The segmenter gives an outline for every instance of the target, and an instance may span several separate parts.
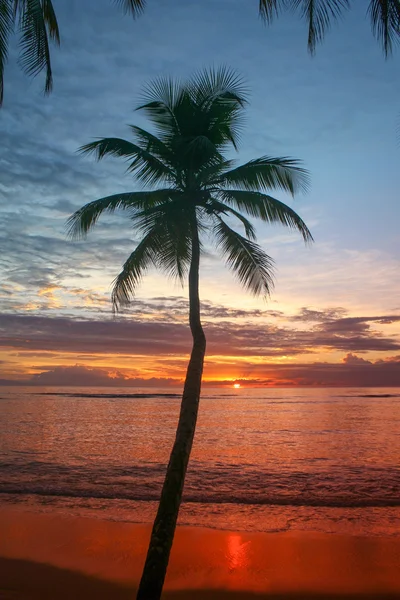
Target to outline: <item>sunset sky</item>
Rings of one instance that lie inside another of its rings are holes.
[[[256,224],[260,243],[276,262],[276,287],[269,301],[247,295],[216,254],[207,251],[201,263],[202,310],[208,345],[204,377],[207,384],[278,385],[337,385],[400,386],[400,131],[400,50],[386,61],[370,30],[363,2],[357,0],[344,21],[334,26],[312,59],[306,50],[306,25],[289,13],[267,29],[258,17],[256,3],[243,0],[149,0],[145,14],[135,22],[106,0],[77,0],[55,2],[62,35],[62,49],[53,48],[54,92],[49,98],[42,95],[43,76],[31,81],[20,72],[13,47],[6,73],[5,102],[1,110],[0,179],[0,380],[45,385],[174,385],[182,382],[191,342],[187,322],[187,289],[150,270],[131,308],[116,318],[111,313],[110,284],[138,240],[122,216],[105,217],[84,242],[67,241],[64,222],[82,204],[112,193],[139,189],[121,160],[109,158],[99,163],[75,153],[78,147],[98,137],[129,137],[128,123],[146,126],[144,118],[133,111],[144,83],[159,75],[190,76],[196,69],[225,63],[243,74],[252,93],[238,160],[242,162],[265,154],[301,158],[313,177],[310,192],[293,200],[278,191],[275,196],[295,207],[312,231],[316,243],[306,248],[299,235],[279,227]]]

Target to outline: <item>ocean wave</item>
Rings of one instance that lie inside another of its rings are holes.
[[[346,397],[351,397],[370,398],[400,398],[400,394],[360,394],[356,395],[352,395],[354,396],[349,395],[343,396]]]
[[[363,498],[359,499],[345,498],[325,498],[288,496],[288,497],[267,496],[263,498],[250,498],[244,495],[229,495],[219,494],[207,495],[184,493],[183,502],[199,504],[234,504],[247,505],[309,507],[342,508],[379,508],[400,507],[400,498]],[[147,502],[159,501],[160,493],[120,493],[88,491],[69,489],[61,490],[56,487],[44,489],[39,486],[33,486],[22,489],[10,486],[1,486],[0,495],[31,496],[90,499],[119,500],[125,500]]]
[[[186,481],[184,496],[185,501],[197,503],[343,507],[400,507],[400,468],[394,467],[387,468],[364,466],[341,467],[336,469],[313,469],[309,471],[268,470],[249,465],[209,465],[192,462]],[[22,455],[16,455],[14,460],[0,462],[0,494],[52,496],[81,498],[114,499],[138,501],[158,501],[166,469],[165,464],[157,463],[129,467],[115,464],[91,465],[67,465],[37,461],[26,461]]]
[[[131,394],[109,393],[79,393],[57,392],[46,392],[42,393],[36,393],[36,395],[45,396],[56,396],[74,398],[94,398],[117,399],[119,398],[124,399],[139,399],[162,398],[180,398],[182,394],[172,393],[135,393]]]

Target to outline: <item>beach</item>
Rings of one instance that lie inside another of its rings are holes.
[[[396,537],[374,537],[296,532],[274,533],[233,532],[192,527],[178,527],[171,556],[165,588],[165,598],[192,598],[196,599],[227,598],[237,599],[254,598],[366,598],[396,599],[400,597],[400,539]],[[89,519],[57,514],[27,512],[16,508],[0,510],[0,550],[1,600],[29,600],[97,598],[114,600],[132,598],[140,576],[150,532],[149,525]]]
[[[375,598],[381,600],[400,599],[400,488],[398,420],[400,407],[398,390],[207,390],[204,395],[163,597],[184,600],[234,599],[333,598]],[[0,600],[133,599],[141,572],[178,416],[180,397],[158,391],[107,389],[21,389],[3,390],[0,434]]]

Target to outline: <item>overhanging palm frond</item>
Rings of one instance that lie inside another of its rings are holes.
[[[134,295],[137,287],[141,280],[145,271],[152,265],[156,265],[158,254],[162,248],[162,240],[157,227],[146,235],[131,254],[124,264],[121,272],[116,278],[113,283],[113,288],[111,297],[112,301],[113,309],[117,311],[123,306],[128,304]]]
[[[15,14],[19,13],[19,24],[21,32],[21,39],[20,43],[22,50],[20,61],[21,65],[27,74],[35,76],[43,70],[46,70],[45,93],[50,93],[53,83],[49,42],[49,37],[58,44],[60,43],[58,24],[51,0],[14,0],[14,6]]]
[[[129,160],[133,158],[129,165],[127,170],[135,174],[138,179],[142,181],[145,185],[150,185],[161,182],[169,182],[175,180],[175,175],[172,169],[158,158],[146,150],[137,145],[125,140],[118,138],[103,138],[80,147],[78,151],[84,154],[94,154],[98,160],[102,159],[107,154],[115,156],[124,157]]]
[[[252,160],[223,174],[209,183],[220,186],[230,186],[245,190],[254,191],[274,189],[281,189],[294,195],[298,191],[307,191],[309,184],[309,175],[308,171],[301,167],[301,161],[285,157],[273,158],[266,156]]]
[[[273,20],[279,13],[279,11],[282,7],[282,3],[278,0],[259,0],[259,14],[264,21],[269,25]]]
[[[371,0],[368,9],[368,13],[371,20],[371,25],[373,33],[377,39],[382,45],[383,51],[386,57],[392,52],[394,42],[399,42],[400,38],[400,4],[399,0]]]
[[[146,4],[145,0],[114,0],[115,4],[119,5],[125,13],[130,13],[135,18],[141,14],[144,10]]]
[[[52,0],[42,0],[43,14],[44,20],[46,24],[49,34],[50,38],[60,45],[60,34],[57,19],[52,2]]]
[[[266,222],[273,223],[279,223],[290,228],[298,230],[301,234],[305,242],[312,242],[313,240],[311,233],[304,222],[296,212],[284,203],[268,195],[253,191],[233,190],[219,190],[219,194],[224,201],[235,206],[240,210],[244,211],[248,214],[253,217],[259,218]]]
[[[127,210],[132,212],[141,210],[152,207],[165,202],[175,191],[168,189],[161,189],[156,191],[146,192],[139,192],[125,193],[113,195],[91,202],[87,204],[73,214],[67,221],[67,236],[73,239],[79,239],[84,238],[89,231],[97,222],[103,212],[113,213],[118,209]]]
[[[317,44],[322,41],[326,33],[334,21],[341,17],[344,11],[349,8],[349,0],[284,0],[284,3],[287,7],[300,10],[302,16],[306,21],[308,25],[308,49],[312,55],[315,53],[315,49]]]
[[[235,272],[241,284],[253,294],[268,296],[271,292],[273,285],[273,260],[262,250],[260,246],[242,236],[227,225],[220,217],[216,217],[217,222],[213,230],[217,245],[222,251],[230,268]]]
[[[2,105],[4,93],[4,70],[8,55],[8,44],[9,36],[13,29],[14,15],[11,0],[0,0],[0,106]]]

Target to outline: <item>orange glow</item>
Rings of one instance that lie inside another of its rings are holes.
[[[229,568],[230,571],[236,570],[241,568],[245,568],[248,564],[249,560],[248,555],[248,547],[250,543],[249,541],[245,542],[242,541],[242,536],[234,534],[229,534],[227,538],[227,556]]]
[[[241,387],[242,386],[238,383],[236,383],[232,386],[237,389]]]
[[[351,597],[377,599],[388,597],[398,598],[400,590],[400,540],[395,537],[364,537],[298,532],[292,533],[244,534],[200,528],[178,527],[176,534],[165,586],[169,596],[183,600],[201,596],[192,591],[207,589],[203,597],[237,598],[233,592],[245,591],[249,594],[237,594],[238,598],[253,598],[256,591],[266,597],[273,593],[275,597]],[[26,590],[42,588],[51,580],[54,597],[96,598],[101,596],[114,597],[120,594],[119,583],[130,588],[133,597],[141,572],[146,547],[150,534],[149,526],[129,523],[25,512],[21,510],[8,510],[3,508],[0,512],[0,555],[0,575],[3,587],[13,589],[20,598]],[[103,576],[100,584],[96,585],[99,572]],[[19,558],[22,563],[10,570]],[[114,594],[111,585],[117,586]]]

